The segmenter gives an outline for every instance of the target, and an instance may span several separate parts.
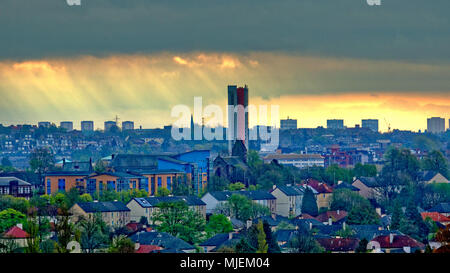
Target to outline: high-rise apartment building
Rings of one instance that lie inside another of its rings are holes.
[[[379,128],[379,123],[378,119],[363,119],[362,122],[362,128],[368,128],[373,131],[376,132],[378,132]]]
[[[228,138],[229,138],[228,145],[229,154],[231,155],[233,145],[236,140],[243,140],[247,149],[248,149],[248,113],[247,109],[248,103],[248,88],[246,84],[244,87],[238,87],[234,85],[230,85],[228,88]]]
[[[280,122],[280,129],[297,129],[297,120],[295,119],[290,119],[289,117],[286,119],[281,119]]]
[[[330,129],[344,129],[344,121],[341,119],[330,119],[332,120],[327,120],[327,128]]]
[[[445,130],[445,120],[444,118],[436,117],[432,117],[427,119],[427,132],[436,134],[437,133],[443,133]]]
[[[132,121],[123,121],[122,124],[122,130],[134,130],[134,122]]]
[[[64,121],[60,122],[60,128],[64,129],[68,132],[73,130],[73,122],[71,121]]]
[[[94,131],[94,122],[92,121],[81,121],[81,131],[84,132]]]

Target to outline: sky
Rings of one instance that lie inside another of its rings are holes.
[[[171,116],[172,107],[182,104],[193,108],[194,97],[202,97],[204,106],[213,104],[226,107],[227,85],[249,85],[249,103],[256,105],[279,105],[279,118],[296,118],[300,127],[312,128],[326,125],[326,119],[343,118],[346,126],[352,127],[366,118],[378,118],[382,132],[389,127],[414,131],[426,129],[426,118],[433,116],[446,117],[446,127],[450,116],[450,2],[446,0],[382,0],[381,6],[368,6],[365,0],[152,0],[81,0],[81,6],[69,6],[65,0],[3,0],[0,4],[0,122],[7,125],[51,121],[57,123],[67,120],[74,121],[74,127],[79,129],[81,120],[94,120],[96,128],[103,128],[103,122],[118,115],[122,121],[133,120],[136,127],[151,128],[170,124],[177,119]],[[260,116],[250,116],[250,125],[260,124]]]

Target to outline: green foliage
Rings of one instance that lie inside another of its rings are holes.
[[[135,244],[131,239],[127,238],[123,235],[113,236],[112,242],[109,249],[108,248],[108,253],[135,253]]]
[[[39,227],[39,223],[35,213],[33,213],[33,214],[29,216],[24,227],[29,236],[26,240],[27,244],[25,248],[25,252],[28,253],[39,253],[40,251],[40,247],[39,243],[41,238],[40,236]]]
[[[356,253],[367,253],[367,245],[368,243],[367,239],[363,238],[364,239],[360,240],[358,246],[355,250]]]
[[[86,219],[84,218],[79,219],[77,226],[81,233],[80,243],[81,247],[85,252],[90,253],[99,248],[108,244],[109,240],[108,233],[109,235],[109,228],[103,220],[100,213],[92,215]]]
[[[288,222],[284,221],[281,222],[276,226],[276,230],[288,229],[289,230],[294,230],[296,227],[292,224]]]
[[[223,204],[216,207],[216,214],[223,214],[230,217],[234,217],[244,222],[250,219],[254,219],[260,216],[267,215],[269,214],[269,209],[262,205],[256,203],[251,200],[245,196],[238,194],[233,194],[228,200],[228,201]]]
[[[418,211],[415,203],[411,201],[408,204],[405,210],[404,218],[400,220],[400,225],[399,230],[405,234],[409,235],[417,240],[422,241],[427,238],[429,232],[429,228],[423,220],[419,212]]]
[[[29,163],[32,170],[37,172],[41,175],[44,172],[50,170],[53,166],[54,168],[54,156],[50,149],[48,148],[42,147],[44,148],[37,148],[31,152],[30,156],[30,160]]]
[[[395,202],[395,204],[393,210],[391,221],[391,225],[390,227],[391,229],[396,230],[400,228],[400,224],[404,216],[403,213],[402,209],[399,203],[400,202]]]
[[[214,175],[210,177],[210,180],[207,185],[208,191],[221,191],[225,190],[230,183],[227,179],[217,176]]]
[[[280,253],[281,251],[281,250],[276,240],[276,237],[272,232],[271,228],[266,220],[263,221],[263,226],[264,232],[266,235],[266,241],[268,245],[268,253]]]
[[[308,231],[303,230],[299,230],[296,237],[295,237],[288,242],[288,246],[291,252],[298,253],[320,253],[324,252],[324,250],[320,245],[311,235]]]
[[[434,150],[425,157],[422,162],[422,168],[425,170],[433,171],[441,173],[441,174],[447,178],[450,178],[448,168],[448,164],[447,160],[441,152],[437,150]]]
[[[158,211],[154,215],[152,221],[158,225],[158,230],[162,232],[166,232],[181,239],[193,244],[199,243],[203,239],[203,235],[202,231],[204,231],[206,226],[206,221],[200,214],[188,208],[185,202],[181,201],[177,202],[162,202],[158,204]]]
[[[351,225],[373,225],[378,224],[380,223],[379,216],[371,205],[367,203],[363,203],[353,207],[350,211],[347,218],[347,223]]]
[[[99,159],[95,164],[94,171],[98,173],[102,173],[106,172],[107,168],[106,169],[106,165],[103,160]]]
[[[231,191],[236,191],[245,189],[245,185],[243,183],[239,182],[235,183],[232,183],[228,185],[227,189]]]
[[[345,227],[345,230],[344,228],[338,231],[337,231],[335,235],[340,237],[343,238],[349,238],[355,235],[355,231],[348,227]]]
[[[57,253],[69,253],[69,250],[67,250],[67,244],[73,240],[80,241],[80,235],[79,231],[74,224],[70,222],[70,216],[68,209],[64,208],[59,209],[58,212],[57,220],[55,224],[55,228],[58,242],[55,246]]]
[[[1,164],[0,165],[6,167],[12,167],[12,163],[9,159],[8,157],[3,157],[1,161]]]
[[[92,196],[90,194],[86,193],[84,194],[83,194],[79,196],[80,202],[92,202],[93,200]]]
[[[26,214],[30,205],[29,204],[29,200],[28,202],[25,198],[15,197],[8,195],[0,195],[0,211],[3,210],[10,208],[18,211],[24,214]]]
[[[267,253],[268,249],[268,245],[266,241],[266,235],[264,231],[263,224],[260,219],[260,221],[258,221],[257,228],[258,232],[257,237],[258,244],[257,245],[257,249],[256,253]]]
[[[341,210],[350,211],[353,207],[357,206],[366,205],[370,205],[369,201],[357,193],[348,189],[343,188],[345,189],[338,189],[333,192],[333,195],[331,200],[331,204],[330,206],[331,210]]]
[[[252,247],[246,238],[241,238],[239,242],[236,244],[235,249],[235,253],[254,253],[256,252],[256,248]]]
[[[206,226],[206,232],[210,235],[212,236],[219,233],[227,233],[233,231],[232,223],[231,222],[225,215],[221,214],[215,214],[211,215],[208,222]]]
[[[306,213],[314,217],[318,215],[318,209],[316,199],[312,190],[308,187],[306,187],[302,201],[302,205],[301,209],[302,213]]]
[[[191,182],[190,178],[185,175],[182,176],[184,177],[176,177],[178,178],[174,179],[172,189],[172,194],[176,196],[188,195],[192,195],[193,194],[193,190],[191,186]]]
[[[364,165],[360,163],[357,163],[354,168],[353,171],[354,176],[358,178],[361,177],[375,177],[377,173],[377,170],[375,165],[366,164]]]
[[[158,188],[158,190],[156,194],[156,196],[160,197],[164,197],[170,195],[170,191],[166,188]]]
[[[0,213],[0,233],[4,232],[10,228],[18,224],[23,224],[23,226],[26,222],[26,215],[14,209],[10,208],[3,210]]]

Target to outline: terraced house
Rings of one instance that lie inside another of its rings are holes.
[[[86,218],[93,217],[96,213],[100,213],[103,221],[108,224],[114,227],[120,227],[125,225],[130,222],[130,209],[123,203],[118,201],[106,202],[101,202],[95,201],[93,202],[89,202],[77,203],[72,206],[69,211],[72,215],[72,221],[76,222],[81,218],[88,219]]]

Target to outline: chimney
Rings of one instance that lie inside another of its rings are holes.
[[[332,219],[330,216],[328,219],[328,225],[332,225]]]
[[[246,224],[246,228],[249,229],[252,225],[252,221],[251,220],[247,220]]]
[[[233,234],[234,233],[230,232],[228,234],[228,240],[231,240],[233,238]]]
[[[389,238],[390,244],[392,244],[394,239],[394,234],[392,233],[390,233]]]
[[[115,156],[113,153],[111,156],[111,160],[113,160]]]
[[[63,158],[63,167],[65,164],[65,158]]]
[[[381,208],[379,207],[376,208],[376,212],[380,217],[381,215]]]
[[[338,216],[340,214],[340,210],[338,208],[337,213]]]
[[[347,227],[346,226],[345,220],[343,223],[343,230],[345,231]]]
[[[274,184],[272,188],[273,188],[274,191],[276,189],[276,185]]]
[[[276,220],[276,215],[277,214],[273,213],[272,212],[271,217],[273,220]]]
[[[18,223],[16,226],[21,229],[23,229],[23,227],[22,223]]]
[[[344,181],[340,180],[338,181],[338,185],[339,185]]]
[[[135,244],[135,251],[136,251],[140,248],[140,244],[138,240]]]
[[[312,222],[309,222],[309,229],[312,230]]]

